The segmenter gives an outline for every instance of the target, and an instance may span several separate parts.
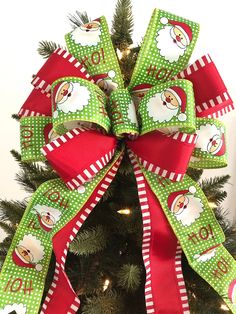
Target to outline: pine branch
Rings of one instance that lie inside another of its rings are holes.
[[[110,313],[119,314],[123,314],[125,313],[122,300],[120,296],[115,291],[107,290],[106,289],[105,293],[90,297],[86,298],[86,302],[82,309],[82,313],[85,314],[112,314]]]
[[[21,120],[20,119],[19,115],[17,114],[12,114],[12,116],[11,117],[17,121]]]
[[[31,193],[35,192],[38,187],[39,186],[32,182],[30,176],[23,171],[19,171],[21,172],[18,174],[16,174],[16,181],[23,186],[24,190],[27,192]]]
[[[61,45],[58,44],[52,41],[48,41],[44,40],[39,42],[39,46],[37,50],[40,55],[44,58],[46,59],[58,48],[62,48]]]
[[[58,178],[58,176],[55,171],[51,168],[49,164],[46,163],[41,166],[39,163],[33,163],[25,162],[21,161],[21,154],[14,150],[10,150],[12,155],[18,163],[20,167],[23,170],[17,176],[17,180],[19,183],[23,183],[24,187],[26,187],[28,192],[31,192],[35,190],[35,187],[37,187],[41,184],[48,180]],[[29,182],[29,187],[27,187],[27,186]]]
[[[203,173],[203,169],[196,169],[189,167],[187,170],[187,175],[189,175],[194,181],[198,182],[200,179]]]
[[[88,16],[87,12],[82,12],[76,11],[75,14],[69,14],[69,16],[68,17],[71,23],[72,28],[74,29],[81,26],[82,25],[83,25],[90,22],[91,20]]]
[[[23,201],[24,202],[18,201],[14,201],[0,200],[0,217],[1,221],[9,221],[14,225],[20,221],[22,217],[26,207],[26,203]]]
[[[117,2],[115,11],[112,23],[112,36],[111,36],[114,46],[120,50],[125,50],[129,45],[133,43],[132,38],[133,28],[134,24],[133,21],[132,9],[131,0],[118,0]]]
[[[118,286],[119,286],[124,289],[128,292],[131,291],[133,292],[137,290],[138,289],[141,282],[141,272],[140,268],[136,265],[128,264],[124,264],[118,272],[117,275]]]
[[[108,239],[107,233],[103,226],[99,225],[100,226],[93,227],[78,233],[76,237],[72,243],[71,244],[69,250],[73,253],[77,255],[84,255],[86,256],[90,254],[94,254],[102,250],[106,247]]]
[[[207,179],[205,179],[200,182],[200,186],[202,189],[207,198],[210,202],[213,202],[218,205],[227,197],[227,192],[221,190],[224,186],[229,181],[230,177],[229,175],[225,175],[223,176],[218,176],[213,178]]]
[[[4,229],[2,230],[8,235],[13,235],[15,232],[15,228],[7,222],[3,221],[0,221],[0,228]]]

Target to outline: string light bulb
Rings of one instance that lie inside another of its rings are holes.
[[[229,311],[229,309],[226,304],[221,304],[220,308],[224,311]]]
[[[104,282],[103,287],[103,291],[106,291],[110,283],[110,280],[108,279],[107,278]]]
[[[212,209],[216,209],[217,207],[217,205],[213,202],[208,202],[209,207]]]
[[[131,209],[127,208],[123,208],[125,209],[121,209],[117,212],[120,214],[125,215],[130,215],[131,213]]]

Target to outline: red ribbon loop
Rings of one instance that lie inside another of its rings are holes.
[[[139,159],[140,163],[144,166],[144,168],[157,174],[163,177],[169,178],[170,180],[177,181],[181,181],[188,167],[189,160],[195,145],[196,139],[197,138],[196,134],[189,134],[177,132],[177,133],[171,135],[167,135],[157,131],[150,133],[146,134],[133,141],[127,142],[128,146]]]
[[[231,98],[223,81],[215,65],[210,56],[207,54],[192,64],[183,71],[176,75],[173,79],[185,79],[189,80],[193,83],[195,100],[196,106],[196,113],[197,117],[211,117],[216,118],[223,115],[228,112],[234,109],[233,103]]]
[[[77,189],[96,175],[101,169],[107,165],[112,158],[114,154],[117,142],[116,137],[104,135],[95,131],[82,129],[83,128],[76,128],[66,133],[42,148],[42,152],[54,169],[71,190]]]

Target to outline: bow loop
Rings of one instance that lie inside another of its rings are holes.
[[[173,181],[178,181],[182,180],[185,173],[188,167],[189,160],[195,145],[197,136],[189,134],[177,132],[177,133],[171,135],[167,135],[157,131],[150,133],[146,134],[133,141],[129,141],[127,144],[128,146],[137,157],[139,161],[143,166],[146,169],[158,175],[163,177],[168,178]]]
[[[196,127],[195,106],[193,88],[192,83],[186,80],[175,80],[177,81],[172,81],[152,87],[142,99],[139,105],[138,111],[141,122],[141,135],[156,130],[164,130],[170,128],[173,133],[179,130],[186,133],[193,133]]]
[[[68,188],[72,190],[76,189],[80,192],[83,188],[82,185],[90,180],[102,169],[108,164],[114,155],[117,142],[114,137],[105,135],[91,130],[86,130],[82,128],[75,128],[56,139],[42,148],[42,153],[47,159],[66,184]]]

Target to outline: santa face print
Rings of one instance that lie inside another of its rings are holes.
[[[21,303],[19,304],[13,303],[15,304],[12,304],[6,305],[4,309],[0,309],[0,313],[3,314],[26,314],[26,312],[27,310],[25,305]]]
[[[42,271],[42,266],[39,262],[43,259],[44,255],[44,249],[42,245],[40,240],[38,240],[35,235],[30,234],[26,234],[23,238],[18,244],[15,248],[12,254],[12,258],[14,263],[18,266],[22,267],[26,267],[34,269],[38,271]]]
[[[177,46],[181,49],[186,49],[187,45],[188,45],[187,40],[185,36],[181,30],[180,28],[176,27],[172,27],[170,33],[174,43],[176,43]]]
[[[163,101],[163,105],[167,107],[167,108],[171,110],[175,110],[179,108],[179,103],[177,99],[174,95],[174,94],[169,91],[168,92],[167,90],[162,93],[161,97]]]
[[[87,87],[82,85],[78,82],[74,83],[70,82],[62,82],[59,86],[55,95],[54,100],[58,111],[61,111],[65,113],[74,112],[83,110],[83,108],[89,104],[90,94],[90,92]],[[55,117],[59,114],[55,111],[53,115]]]
[[[170,121],[173,117],[177,116],[179,110],[178,106],[175,106],[175,100],[172,105],[171,101],[173,101],[169,97],[169,93],[165,92],[161,92],[163,93],[158,93],[153,96],[149,101],[147,105],[147,109],[150,117],[152,117],[155,122],[166,122]]]
[[[71,36],[75,43],[80,45],[83,46],[93,46],[97,45],[100,41],[101,30],[101,26],[99,21],[94,21],[87,23],[75,29],[71,34]]]
[[[55,99],[55,103],[58,104],[62,104],[66,101],[67,101],[69,97],[71,97],[73,89],[73,84],[70,82],[63,82],[60,86],[57,92]]]
[[[156,39],[157,47],[160,51],[160,55],[164,57],[169,63],[177,62],[181,56],[183,56],[192,39],[192,33],[191,28],[187,24],[174,21],[169,21],[171,25],[168,24],[158,31]],[[167,23],[167,21],[164,22]]]
[[[209,123],[205,125],[201,125],[199,129],[196,132],[198,136],[196,146],[196,148],[199,148],[202,152],[206,152],[212,155],[216,156],[220,156],[224,155],[226,150],[225,143],[224,130],[216,127],[218,126]]]
[[[195,195],[186,190],[183,191],[179,191],[171,193],[168,198],[167,203],[168,201],[168,206],[170,210],[173,214],[176,219],[182,224],[186,226],[189,226],[197,220],[200,216],[204,209],[200,198],[196,197]],[[189,188],[193,190],[194,187]]]
[[[33,257],[33,256],[30,251],[30,250],[25,247],[21,245],[18,245],[15,250],[18,256],[22,258],[25,262],[29,264],[30,263],[32,263],[34,258]]]
[[[42,229],[46,231],[46,232],[50,232],[59,220],[61,216],[61,212],[58,209],[46,206],[47,205],[42,205],[38,204],[34,206],[33,210],[35,210],[39,223]]]
[[[171,210],[175,215],[179,215],[184,211],[182,210],[186,209],[189,201],[188,197],[183,196],[185,195],[181,195],[177,197],[171,208]]]

